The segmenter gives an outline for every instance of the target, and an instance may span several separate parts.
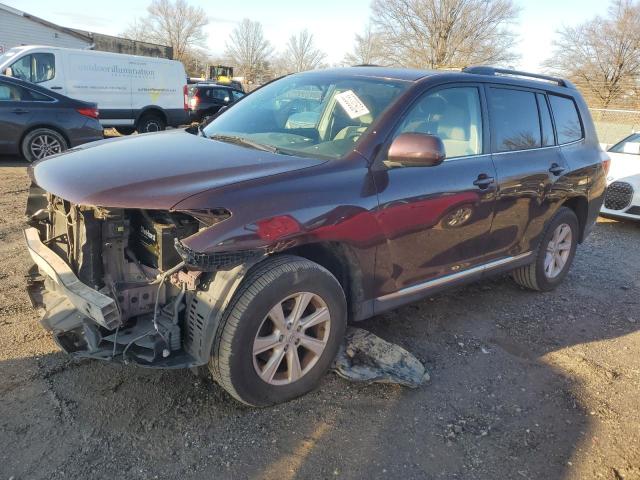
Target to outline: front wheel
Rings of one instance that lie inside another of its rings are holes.
[[[322,266],[299,257],[285,255],[264,260],[248,273],[229,306],[218,329],[209,367],[215,380],[239,401],[252,406],[266,406],[287,401],[302,395],[316,387],[334,359],[345,332],[346,324],[346,303],[344,293],[337,279]]]
[[[56,131],[48,128],[37,128],[26,135],[23,140],[21,146],[22,155],[27,161],[32,162],[67,150],[68,146],[64,137]]]
[[[549,223],[546,228],[536,254],[535,262],[517,269],[513,273],[514,280],[519,284],[529,289],[540,291],[549,291],[555,289],[564,279],[567,275],[575,255],[579,230],[578,220],[574,212],[566,207],[561,207]]]

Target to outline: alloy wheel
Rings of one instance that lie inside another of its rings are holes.
[[[297,381],[310,371],[320,358],[327,345],[331,324],[331,317],[326,303],[319,295],[307,292],[299,292],[280,301],[271,309],[262,322],[253,343],[253,363],[256,372],[262,380],[271,385],[285,385]]]
[[[59,140],[53,136],[46,134],[42,134],[33,139],[29,147],[34,158],[38,160],[54,154],[61,153],[62,151],[62,146]]]
[[[552,238],[547,245],[544,264],[544,268],[545,276],[550,279],[556,278],[564,269],[567,263],[570,253],[572,245],[572,232],[571,228],[568,224],[564,223],[557,226],[553,234]]]

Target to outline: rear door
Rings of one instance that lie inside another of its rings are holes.
[[[17,153],[19,150],[19,141],[22,135],[30,121],[32,114],[28,106],[24,100],[28,93],[26,89],[0,80],[0,151],[4,153]]]
[[[493,161],[496,167],[498,184],[495,215],[488,245],[492,259],[526,253],[534,249],[548,219],[554,210],[553,204],[564,199],[566,190],[562,174],[567,170],[567,165],[557,145],[547,97],[544,92],[509,86],[486,85],[491,124]]]
[[[488,149],[488,136],[485,132],[486,117],[481,86],[473,84],[452,85],[428,91],[416,101],[400,124],[394,135],[409,132],[438,135],[443,141],[448,156],[442,164],[432,167],[389,168],[377,179],[380,205],[377,217],[386,238],[386,246],[377,256],[376,265],[377,275],[384,293],[393,292],[449,275],[467,270],[484,263],[486,254],[486,244],[492,221],[496,188],[494,181],[496,175]]]

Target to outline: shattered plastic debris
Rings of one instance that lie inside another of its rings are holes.
[[[375,383],[395,383],[412,388],[416,388],[428,381],[430,378],[423,364],[412,354],[398,345],[386,341],[368,331],[358,328],[349,327],[332,368],[340,376],[349,380]]]

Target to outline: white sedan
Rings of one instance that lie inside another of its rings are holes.
[[[600,213],[605,216],[612,216],[640,220],[640,133],[634,133],[613,146],[606,152],[611,160],[610,168],[607,178],[607,188],[604,203]]]

